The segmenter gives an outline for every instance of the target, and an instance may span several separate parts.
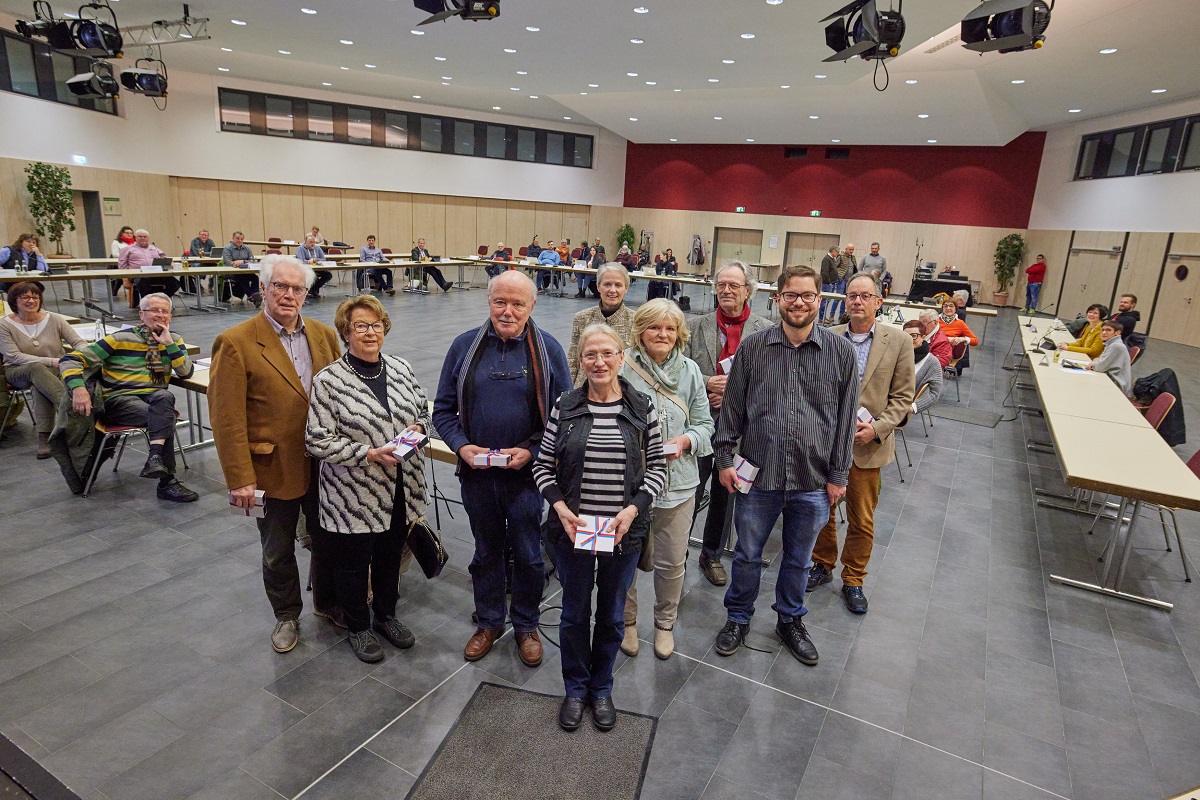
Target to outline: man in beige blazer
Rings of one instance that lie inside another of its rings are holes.
[[[873,517],[880,493],[880,469],[895,460],[894,429],[908,416],[915,394],[914,383],[915,365],[910,337],[900,329],[877,320],[876,315],[882,303],[882,289],[870,273],[859,273],[846,286],[846,304],[850,319],[848,326],[831,329],[846,337],[855,349],[859,372],[859,415],[853,449],[853,459],[845,501],[848,524],[845,541],[840,555],[842,563],[842,593],[848,609],[853,613],[866,614],[868,605],[862,587],[873,545]],[[836,508],[831,507],[829,521],[819,534],[812,556],[814,564],[809,576],[808,592],[829,581],[839,556],[836,527]]]
[[[316,461],[309,458],[304,441],[312,377],[340,355],[336,331],[323,323],[302,318],[300,312],[315,277],[313,269],[290,256],[268,256],[262,263],[259,276],[264,305],[261,313],[219,335],[214,342],[208,396],[210,417],[218,455],[233,505],[244,509],[254,506],[256,489],[264,491],[265,515],[257,520],[263,552],[263,581],[277,620],[271,639],[274,650],[285,653],[296,646],[303,603],[294,545],[299,515],[303,509],[312,544],[311,577],[315,613],[334,621],[338,618],[333,581],[333,563],[327,533],[319,527]]]

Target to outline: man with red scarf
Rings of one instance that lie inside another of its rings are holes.
[[[717,273],[714,285],[718,307],[716,312],[700,317],[690,324],[686,355],[697,363],[705,380],[711,412],[715,423],[718,418],[729,369],[742,339],[755,332],[773,326],[769,320],[751,312],[749,303],[755,284],[745,263],[734,259],[723,265]],[[705,577],[714,585],[721,586],[727,584],[727,576],[721,561],[721,553],[732,523],[733,501],[729,493],[719,482],[719,474],[713,470],[713,456],[699,458],[700,483],[697,492],[697,509],[711,477],[708,512],[699,562]]]

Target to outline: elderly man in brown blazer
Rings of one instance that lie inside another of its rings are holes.
[[[208,398],[216,447],[233,506],[249,508],[255,504],[255,489],[264,491],[265,515],[257,520],[263,552],[263,582],[277,620],[271,639],[274,650],[283,653],[296,647],[303,604],[295,544],[299,514],[303,510],[312,544],[311,577],[315,613],[337,623],[332,558],[326,532],[319,527],[317,465],[306,452],[305,433],[312,376],[339,357],[337,333],[324,323],[302,318],[300,312],[315,277],[313,269],[291,256],[269,256],[264,259],[259,274],[264,306],[260,314],[220,334],[214,341]]]
[[[873,545],[873,517],[879,498],[881,468],[892,462],[895,456],[894,429],[908,416],[915,393],[914,383],[915,367],[910,338],[900,329],[876,320],[876,314],[882,303],[882,289],[870,273],[861,273],[851,278],[846,288],[846,302],[850,320],[848,326],[830,329],[845,336],[855,349],[859,372],[859,415],[853,448],[853,460],[845,499],[848,524],[845,542],[840,554],[842,565],[842,593],[848,609],[855,614],[866,614],[868,606],[862,587]],[[832,571],[839,557],[836,526],[836,508],[831,507],[829,521],[819,534],[812,555],[813,565],[808,582],[809,592],[832,579]]]

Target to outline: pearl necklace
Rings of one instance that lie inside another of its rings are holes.
[[[343,356],[343,360],[348,367],[359,377],[364,381],[368,381],[377,379],[382,375],[384,368],[384,363],[382,357],[380,359],[378,372],[372,376],[365,375],[359,372],[350,361],[348,352],[347,354]]]

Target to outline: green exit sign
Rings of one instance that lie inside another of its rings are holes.
[[[810,211],[810,217],[820,217],[821,215],[821,211],[816,209],[814,209]]]
[[[739,206],[735,208],[735,212],[738,213],[745,213],[745,209],[746,210],[744,206]]]

